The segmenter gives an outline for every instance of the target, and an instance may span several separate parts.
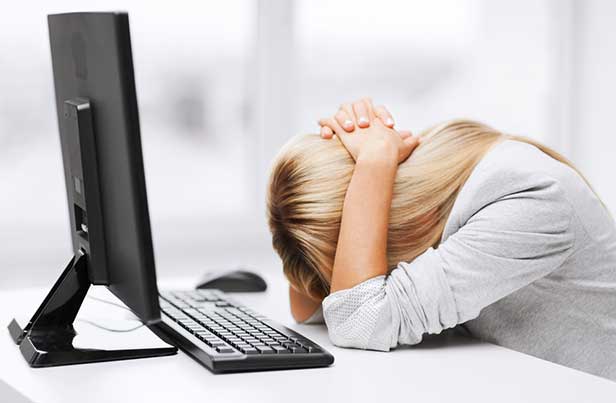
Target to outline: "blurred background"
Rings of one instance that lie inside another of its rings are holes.
[[[390,108],[399,127],[419,130],[437,122],[456,117],[476,118],[504,131],[533,137],[561,151],[582,169],[612,212],[616,211],[616,136],[612,122],[616,84],[616,2],[596,0],[449,0],[427,1],[306,0],[144,1],[24,0],[5,6],[0,18],[0,247],[0,287],[51,284],[71,257],[69,229],[53,91],[46,14],[73,11],[122,10],[129,11],[151,219],[159,277],[200,275],[205,270],[244,264],[265,272],[281,270],[271,246],[265,219],[264,192],[269,164],[279,147],[294,134],[317,131],[316,119],[334,113],[340,103],[367,95]]]

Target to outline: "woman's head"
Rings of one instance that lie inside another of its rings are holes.
[[[282,259],[284,273],[296,289],[319,300],[328,295],[345,194],[352,176],[354,161],[337,139],[325,140],[316,135],[297,136],[285,145],[274,162],[268,189],[268,216],[275,249]],[[438,125],[421,133],[422,143],[405,162],[399,166],[395,182],[389,223],[388,242],[388,265],[391,270],[401,261],[410,261],[430,247],[438,244],[446,221],[459,190],[485,152],[505,135],[474,121],[458,120]]]

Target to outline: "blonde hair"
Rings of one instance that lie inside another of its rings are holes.
[[[282,259],[284,273],[293,287],[319,301],[328,294],[339,231],[345,194],[354,169],[354,161],[338,140],[322,140],[318,134],[294,137],[282,149],[274,162],[269,182],[268,199],[268,217],[273,246]],[[467,120],[454,120],[433,127],[421,133],[422,142],[409,158],[399,166],[395,181],[389,223],[387,254],[389,270],[393,269],[400,261],[411,261],[430,247],[437,246],[458,193],[476,165],[493,145],[506,139],[512,139],[532,144],[548,155],[574,168],[564,157],[547,147],[524,137],[506,135],[481,123]]]

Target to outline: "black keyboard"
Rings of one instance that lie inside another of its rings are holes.
[[[162,325],[155,326],[170,338],[171,342],[214,372],[228,372],[329,366],[334,361],[333,356],[315,343],[301,335],[264,317],[249,309],[233,301],[223,292],[216,290],[195,290],[191,291],[165,292],[160,293],[160,304],[162,315]]]

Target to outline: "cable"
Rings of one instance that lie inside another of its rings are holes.
[[[123,305],[97,297],[88,295],[87,298],[101,302],[108,304],[127,310],[132,313],[134,313],[129,308]]]
[[[80,318],[76,320],[89,324],[93,326],[107,331],[120,333],[131,332],[140,328],[145,325],[142,323],[135,327],[127,329],[119,329],[109,328],[101,325],[93,321],[86,319],[82,319]],[[111,301],[106,300],[102,298],[97,297],[88,295],[87,298],[100,302],[118,307],[128,311],[134,315],[134,313],[127,307],[118,303]],[[126,318],[128,320],[136,321],[140,322],[140,320],[136,317]]]
[[[80,321],[91,325],[100,329],[112,332],[121,333],[131,332],[140,328],[144,326],[143,322],[138,326],[132,328],[126,329],[115,329],[106,327],[98,324],[92,321],[85,319],[77,319],[77,321]]]

